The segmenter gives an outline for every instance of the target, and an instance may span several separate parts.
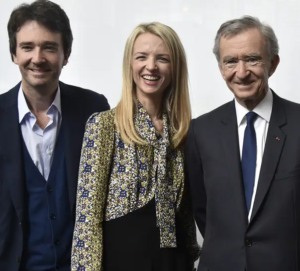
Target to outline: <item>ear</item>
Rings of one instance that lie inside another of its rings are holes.
[[[68,61],[69,58],[71,53],[71,49],[67,52],[68,53],[64,55],[64,57],[63,66],[67,65]]]
[[[18,60],[15,54],[12,54],[13,62],[18,65]]]
[[[218,66],[221,74],[224,80],[225,80],[225,76],[224,71],[220,63]]]
[[[63,62],[63,66],[66,66],[68,62],[68,58],[65,58]]]
[[[269,71],[268,73],[269,77],[271,77],[273,73],[274,73],[277,68],[278,65],[280,61],[280,59],[279,55],[277,55],[272,59],[274,60],[271,60]]]

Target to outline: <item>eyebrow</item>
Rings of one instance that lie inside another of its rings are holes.
[[[146,55],[148,54],[144,52],[143,52],[137,52],[133,54],[135,55],[139,54]]]
[[[56,42],[47,41],[42,44],[44,45],[49,45],[57,47],[60,45]]]
[[[156,56],[165,57],[170,57],[170,55],[168,54],[159,54]]]
[[[144,55],[148,55],[148,53],[144,52],[137,52],[133,54],[134,56],[138,54]],[[156,56],[160,56],[161,58],[161,56],[170,57],[170,55],[168,54],[159,54]]]
[[[49,45],[57,47],[59,46],[59,44],[55,42],[49,41],[45,41],[47,42],[43,42],[42,46]],[[22,42],[18,45],[21,47],[22,46],[27,46],[35,44],[32,42]]]
[[[251,57],[255,57],[259,59],[262,59],[262,56],[258,54],[254,53],[249,53],[251,54],[243,55],[242,59],[245,59]],[[237,59],[236,57],[230,56],[226,56],[223,58],[223,62],[229,61],[227,60]]]
[[[30,45],[34,44],[31,42],[22,42],[18,44],[20,45],[18,46],[22,46]]]

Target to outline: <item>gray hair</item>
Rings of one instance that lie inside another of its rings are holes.
[[[249,29],[255,28],[259,30],[265,39],[266,44],[268,51],[269,60],[272,60],[279,52],[279,47],[277,38],[272,28],[268,25],[259,21],[257,18],[250,16],[244,16],[239,19],[235,19],[227,21],[221,25],[216,35],[213,50],[218,62],[220,62],[220,41],[222,37],[226,38],[227,37],[233,36]]]

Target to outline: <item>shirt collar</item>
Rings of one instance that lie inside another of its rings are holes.
[[[23,90],[21,85],[19,90],[18,97],[18,105],[19,119],[19,123],[21,123],[25,116],[30,112],[31,112],[27,104]],[[60,88],[58,84],[58,88],[54,99],[47,112],[48,112],[50,108],[54,105],[60,114],[61,116],[61,101]]]
[[[264,98],[252,111],[262,118],[266,121],[269,122],[271,117],[273,102],[273,96],[272,92],[269,88],[268,91],[265,97]],[[237,117],[237,125],[240,126],[244,120],[245,116],[249,111],[249,110],[238,103],[236,99],[235,100],[235,105]]]

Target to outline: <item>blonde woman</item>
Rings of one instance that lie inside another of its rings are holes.
[[[75,228],[73,240],[72,261],[72,270],[139,271],[180,271],[193,270],[193,263],[198,258],[199,250],[196,240],[195,227],[188,200],[184,177],[182,146],[186,136],[191,117],[188,88],[188,74],[185,53],[179,38],[173,29],[160,23],[150,23],[137,26],[127,40],[123,62],[123,90],[121,100],[115,109],[92,115],[87,123],[80,165]]]

